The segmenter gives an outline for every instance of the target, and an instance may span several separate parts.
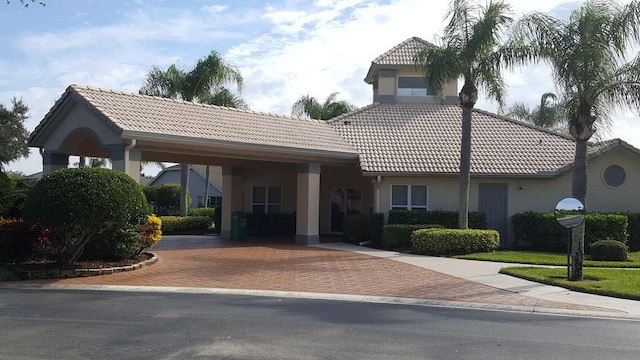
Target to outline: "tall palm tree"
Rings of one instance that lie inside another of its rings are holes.
[[[230,100],[236,100],[238,107],[246,107],[246,103],[234,95],[222,85],[228,84],[235,85],[238,91],[242,90],[243,79],[237,67],[227,62],[216,52],[212,51],[208,56],[197,61],[194,67],[188,71],[179,69],[174,63],[165,71],[156,66],[152,67],[147,74],[145,82],[139,91],[140,94],[181,99],[187,101],[218,105],[229,106],[234,103]],[[187,199],[190,165],[185,163],[181,163],[181,194],[180,209],[181,215],[186,216],[187,212]],[[215,103],[222,100],[226,101],[220,105]]]
[[[610,122],[612,113],[617,109],[626,109],[640,111],[640,55],[627,63],[626,56],[627,50],[640,42],[640,2],[632,1],[625,5],[619,5],[615,0],[588,0],[578,9],[573,11],[568,20],[560,20],[547,14],[535,12],[522,17],[514,27],[513,42],[529,47],[533,61],[542,60],[550,66],[557,91],[566,101],[566,110],[570,134],[576,142],[572,183],[572,196],[586,204],[587,186],[587,142],[599,128],[606,127]],[[575,229],[572,238],[572,280],[583,280],[582,272],[584,249],[584,226]]]
[[[496,100],[501,108],[504,104],[506,85],[502,77],[499,59],[496,55],[496,50],[500,44],[500,36],[512,22],[512,18],[508,16],[511,7],[500,0],[490,0],[485,7],[473,3],[468,0],[453,0],[445,17],[450,19],[443,32],[440,46],[425,47],[416,57],[416,67],[424,73],[428,87],[442,97],[444,84],[462,78],[464,83],[458,97],[458,102],[462,109],[462,134],[460,160],[459,201],[459,228],[468,228],[468,205],[470,174],[472,110],[478,98],[478,86],[485,90],[489,98]]]
[[[557,102],[557,96],[552,93],[546,93],[541,96],[540,104],[533,109],[530,109],[529,106],[522,102],[516,102],[507,109],[506,115],[531,124],[541,127],[557,130],[561,130],[566,122],[566,119],[563,112],[562,105]]]
[[[357,109],[357,107],[345,101],[337,101],[336,99],[339,92],[334,92],[328,96],[324,103],[321,104],[316,98],[308,95],[309,94],[301,96],[292,106],[291,113],[293,116],[304,117],[321,120],[328,120],[334,117]]]

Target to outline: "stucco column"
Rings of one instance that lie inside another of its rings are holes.
[[[42,155],[43,159],[43,175],[49,174],[56,170],[66,168],[68,167],[68,161],[69,155],[67,154],[58,153],[51,151],[46,150]]]
[[[295,243],[302,244],[306,245],[319,243],[319,233],[320,175],[321,166],[319,164],[311,163],[309,164],[299,164],[297,170],[297,196],[296,219],[296,234]]]
[[[242,167],[224,166],[222,168],[223,181],[222,192],[222,205],[221,226],[221,230],[220,234],[223,239],[231,239],[231,227],[232,213],[234,212],[243,210],[242,198],[243,176],[243,171]]]
[[[108,146],[110,150],[111,154],[112,169],[120,171],[125,173],[132,177],[136,182],[140,182],[140,173],[141,153],[140,149],[133,148],[134,144],[117,144]]]

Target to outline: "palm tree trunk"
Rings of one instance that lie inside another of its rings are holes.
[[[459,220],[458,227],[461,229],[468,229],[468,207],[470,176],[471,141],[471,120],[472,116],[471,112],[471,108],[463,107],[462,120],[462,134],[460,158],[459,196]]]
[[[587,165],[587,139],[576,138],[576,144],[574,162],[574,168],[572,182],[572,196],[580,201],[584,204],[586,210],[587,175],[586,171]],[[585,223],[572,230],[572,244],[571,249],[572,269],[571,280],[583,280],[584,239],[585,231]]]
[[[205,178],[206,178],[205,184],[204,201],[204,205],[205,207],[209,207],[208,201],[209,197],[209,192],[210,172],[210,167],[208,164],[206,167],[206,174]]]
[[[181,182],[180,203],[180,216],[187,216],[188,208],[188,188],[190,168],[190,164],[180,163],[181,178]]]
[[[86,157],[82,156],[80,156],[79,159],[78,166],[79,168],[83,168],[86,167]]]

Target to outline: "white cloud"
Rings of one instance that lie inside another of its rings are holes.
[[[224,11],[229,7],[225,5],[212,5],[210,6],[204,6],[200,9],[202,10],[211,13],[215,14],[220,13]]]
[[[6,103],[14,96],[23,97],[31,109],[32,116],[27,127],[32,130],[69,84],[73,83],[136,92],[150,66],[156,64],[163,67],[176,62],[187,67],[214,49],[239,66],[245,79],[245,88],[242,95],[253,110],[289,114],[291,105],[302,95],[307,94],[323,99],[334,91],[341,92],[339,97],[362,107],[371,103],[372,91],[363,80],[372,59],[413,35],[433,42],[444,26],[443,16],[449,7],[447,1],[404,0],[377,1],[355,0],[316,0],[312,1],[271,1],[268,6],[256,1],[248,9],[230,1],[216,1],[214,5],[194,5],[187,3],[178,10],[153,8],[149,4],[125,14],[121,19],[98,26],[85,25],[77,28],[56,28],[40,33],[14,37],[15,60],[4,56],[0,63],[0,101]],[[505,76],[509,84],[508,103],[522,101],[534,106],[543,92],[554,91],[552,78],[544,65],[507,72]],[[635,114],[617,115],[611,135],[621,137],[640,148],[640,126],[640,119]],[[511,0],[515,15],[535,10],[548,12],[563,3],[557,0]],[[10,169],[33,172],[41,168],[41,160],[37,152],[27,160],[8,165]],[[496,112],[497,105],[481,98],[477,107]],[[565,13],[569,2],[558,8]]]

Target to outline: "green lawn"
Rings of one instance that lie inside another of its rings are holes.
[[[500,262],[525,264],[562,266],[567,264],[567,255],[565,254],[536,252],[532,251],[497,251],[488,253],[479,253],[455,256],[455,258],[475,260]],[[584,267],[628,268],[640,268],[640,252],[629,253],[628,257],[629,261],[621,262],[593,261],[586,259],[583,264]]]
[[[566,280],[567,272],[565,268],[514,267],[508,267],[500,270],[501,273],[521,278],[546,284],[558,286],[572,290],[589,293],[614,297],[636,300],[640,300],[640,271],[631,269],[609,269],[587,268],[583,269],[584,281],[570,281]]]

